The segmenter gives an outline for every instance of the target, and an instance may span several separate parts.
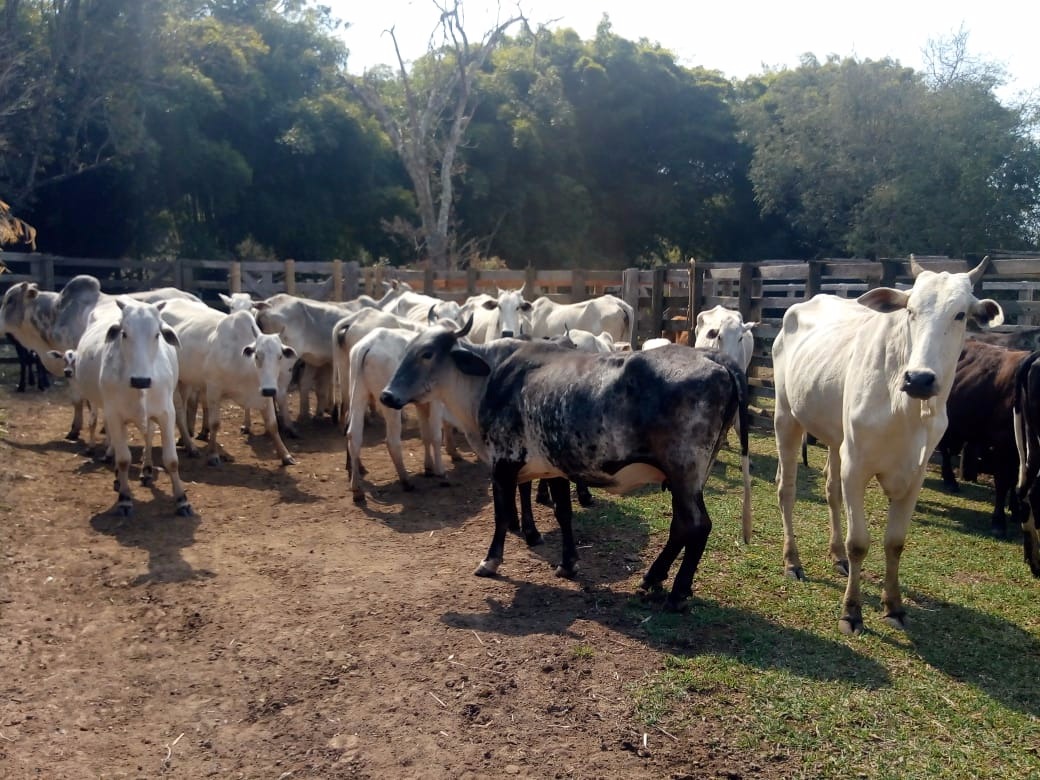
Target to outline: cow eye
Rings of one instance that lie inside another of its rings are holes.
[[[966,316],[966,312],[960,312],[955,316],[955,320],[958,321],[964,320]]]
[[[420,355],[421,359],[427,361],[432,360],[433,356],[433,350],[425,350]]]
[[[708,339],[714,339],[718,337],[718,329],[710,329],[706,335]]]

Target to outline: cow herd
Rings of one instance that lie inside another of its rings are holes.
[[[748,368],[754,353],[753,324],[721,306],[699,314],[693,347],[652,339],[633,352],[635,312],[611,294],[576,304],[560,304],[545,296],[528,302],[523,289],[475,296],[461,304],[431,297],[394,282],[379,301],[366,296],[344,303],[322,303],[280,294],[257,302],[244,295],[221,296],[229,313],[209,307],[194,296],[171,288],[126,296],[108,296],[94,277],[78,276],[57,293],[24,282],[7,289],[0,307],[0,331],[41,356],[50,371],[68,376],[74,410],[68,438],[78,438],[88,411],[91,447],[103,422],[105,452],[115,463],[116,512],[131,514],[129,424],[144,436],[141,482],[155,480],[151,441],[158,426],[163,467],[171,479],[176,513],[193,513],[178,470],[178,445],[193,457],[197,409],[209,465],[222,462],[220,403],[229,398],[244,410],[244,431],[257,409],[281,465],[296,463],[281,435],[297,433],[286,402],[292,383],[299,387],[299,420],[309,417],[312,392],[318,413],[337,414],[346,435],[346,459],[353,501],[365,502],[361,443],[367,418],[376,412],[384,418],[386,445],[404,490],[412,489],[402,452],[402,409],[413,404],[418,417],[426,474],[446,478],[445,458],[458,459],[456,430],[490,469],[494,514],[493,539],[475,574],[493,577],[503,564],[506,534],[518,531],[530,546],[542,542],[531,509],[531,482],[541,479],[562,535],[558,576],[575,577],[579,559],[573,533],[570,482],[585,505],[590,485],[620,494],[646,484],[661,484],[671,492],[672,518],[666,545],[643,576],[641,588],[673,610],[684,609],[712,526],[704,500],[704,487],[730,428],[737,430],[743,473],[742,529],[745,542],[752,532],[748,460]],[[1040,353],[968,339],[968,325],[1000,325],[1004,316],[997,302],[974,296],[984,266],[967,273],[930,272],[910,260],[915,282],[907,289],[876,288],[854,300],[823,294],[788,308],[773,346],[778,499],[783,520],[785,573],[804,578],[793,526],[798,450],[806,434],[827,446],[826,484],[831,559],[848,578],[839,628],[848,634],[863,630],[860,572],[870,542],[863,495],[876,477],[888,501],[882,605],[887,622],[904,628],[899,561],[930,456],[937,446],[944,455],[943,478],[954,489],[951,455],[961,451],[964,476],[987,469],[995,481],[994,530],[1004,529],[1006,504],[1024,532],[1026,561],[1040,577],[1040,553],[1032,510],[1040,496]],[[669,591],[664,585],[676,560],[680,563]],[[842,539],[842,511],[849,529]]]

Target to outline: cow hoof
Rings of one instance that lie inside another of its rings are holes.
[[[290,438],[295,439],[299,439],[300,435],[295,427],[285,427],[282,431],[282,433]]]
[[[153,485],[155,478],[154,473],[142,473],[140,476],[140,484],[145,487],[149,487]]]
[[[132,516],[133,512],[133,507],[131,503],[120,502],[117,506],[115,511],[116,515],[126,518]]]
[[[295,458],[290,455],[287,455],[281,459],[282,466],[290,466],[298,464]]]
[[[646,600],[653,602],[663,600],[667,594],[662,584],[649,582],[645,580],[639,586],[640,595]]]
[[[528,547],[535,547],[544,544],[544,539],[542,535],[539,531],[535,530],[532,532],[524,532],[523,534],[526,543]]]
[[[218,455],[212,455],[207,458],[207,466],[221,466],[221,457]]]
[[[367,502],[367,500],[363,490],[352,490],[352,496],[353,502],[357,505],[365,505]]]
[[[194,511],[191,505],[185,499],[184,503],[178,503],[175,512],[176,516],[183,517],[190,517],[194,516]]]
[[[948,492],[956,494],[960,492],[959,485],[956,481],[952,482],[948,482],[944,481],[944,487]]]
[[[79,432],[73,429],[66,434],[64,438],[70,441],[78,441],[80,437]]]
[[[193,446],[186,446],[186,453],[187,457],[192,458],[196,458],[200,457],[201,451]]]
[[[903,631],[906,631],[906,613],[902,611],[883,615],[883,619],[893,628]]]
[[[240,433],[244,435],[251,436],[251,428],[243,425],[239,428]]]
[[[788,566],[785,571],[785,577],[799,581],[803,581],[806,579],[804,569],[800,566]]]
[[[574,579],[577,574],[577,564],[569,568],[562,563],[555,568],[555,576],[565,579]]]
[[[579,493],[577,497],[579,505],[584,508],[595,506],[595,501],[591,494],[583,493]]]
[[[535,501],[539,504],[545,506],[552,508],[554,507],[551,497],[547,496],[536,495]]]
[[[479,577],[493,577],[497,575],[497,571],[501,561],[494,559],[484,559],[480,564],[475,571],[474,574]]]
[[[408,492],[413,492],[415,489],[414,485],[411,482],[402,480],[401,484],[403,491]]]
[[[449,456],[453,463],[459,463],[464,461],[464,458],[460,454],[456,453]]]
[[[991,535],[998,539],[1006,539],[1008,535],[1006,525],[1001,523],[992,523],[990,531]]]
[[[849,563],[847,559],[839,559],[834,562],[834,568],[837,573],[842,576],[847,577],[849,576]]]
[[[117,494],[120,490],[120,487],[119,480],[117,479],[113,481],[113,490],[117,492]]]
[[[204,430],[199,432],[199,433],[195,438],[196,440],[205,442],[209,440],[209,435],[210,437],[209,431]]]
[[[839,619],[838,627],[842,634],[849,636],[862,634],[863,630],[863,623],[862,618],[856,617],[850,615],[846,615]]]

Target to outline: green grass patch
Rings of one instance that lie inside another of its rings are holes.
[[[926,480],[908,536],[900,571],[909,624],[906,633],[888,627],[880,617],[880,591],[884,568],[882,540],[887,502],[876,485],[867,496],[872,541],[863,574],[865,633],[854,638],[840,635],[837,626],[846,579],[833,571],[827,552],[829,527],[823,491],[824,449],[810,447],[810,467],[800,469],[795,528],[808,581],[796,582],[783,576],[782,529],[773,480],[777,461],[771,436],[752,437],[754,536],[751,546],[740,545],[740,473],[734,449],[724,449],[704,497],[715,526],[694,582],[695,596],[688,615],[672,615],[632,597],[625,615],[650,644],[666,653],[664,667],[649,673],[632,690],[644,722],[666,728],[707,719],[722,724],[732,745],[762,757],[784,757],[784,768],[800,777],[936,778],[1040,776],[1040,586],[1024,564],[1017,532],[1007,541],[989,536],[992,490],[988,485],[963,485],[959,496],[942,492],[937,469]],[[599,522],[613,524],[616,549],[624,555],[656,555],[664,541],[671,514],[670,494],[647,490],[619,500],[604,501],[580,520],[583,528]],[[633,576],[644,571],[649,560],[636,562]]]

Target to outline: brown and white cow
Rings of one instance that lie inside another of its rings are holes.
[[[830,554],[837,567],[849,575],[839,627],[845,634],[862,631],[861,567],[871,542],[863,503],[868,483],[876,477],[890,502],[884,542],[886,563],[882,601],[885,619],[903,629],[906,617],[901,598],[898,572],[900,556],[930,456],[947,428],[946,407],[969,317],[982,324],[1001,324],[1004,315],[996,301],[977,299],[972,291],[987,261],[968,273],[935,273],[923,269],[911,257],[914,285],[907,291],[878,287],[853,300],[820,294],[785,311],[782,328],[772,347],[776,404],[774,422],[778,456],[778,498],[783,518],[785,568],[789,576],[804,579],[793,527],[797,461],[803,432],[808,432],[828,447],[826,491],[831,525]],[[840,511],[844,502],[849,531],[842,545]]]
[[[487,554],[476,571],[477,576],[494,576],[502,563],[506,533],[516,521],[515,485],[540,477],[553,479],[550,488],[564,544],[558,576],[575,576],[578,557],[571,526],[571,504],[568,480],[584,479],[587,483],[621,493],[647,483],[665,483],[672,492],[673,515],[669,540],[642,580],[646,591],[661,592],[675,558],[685,551],[666,603],[667,609],[681,609],[691,595],[694,574],[704,551],[712,525],[703,501],[703,489],[725,434],[737,416],[747,420],[747,385],[740,367],[719,353],[673,346],[650,351],[615,354],[586,354],[538,340],[501,339],[483,346],[464,342],[471,320],[459,331],[436,326],[418,336],[409,346],[399,368],[381,395],[381,402],[396,409],[408,403],[441,400],[491,469],[495,511],[495,531]],[[750,532],[750,507],[744,505],[745,540]],[[742,425],[742,454],[747,454],[746,425]]]

